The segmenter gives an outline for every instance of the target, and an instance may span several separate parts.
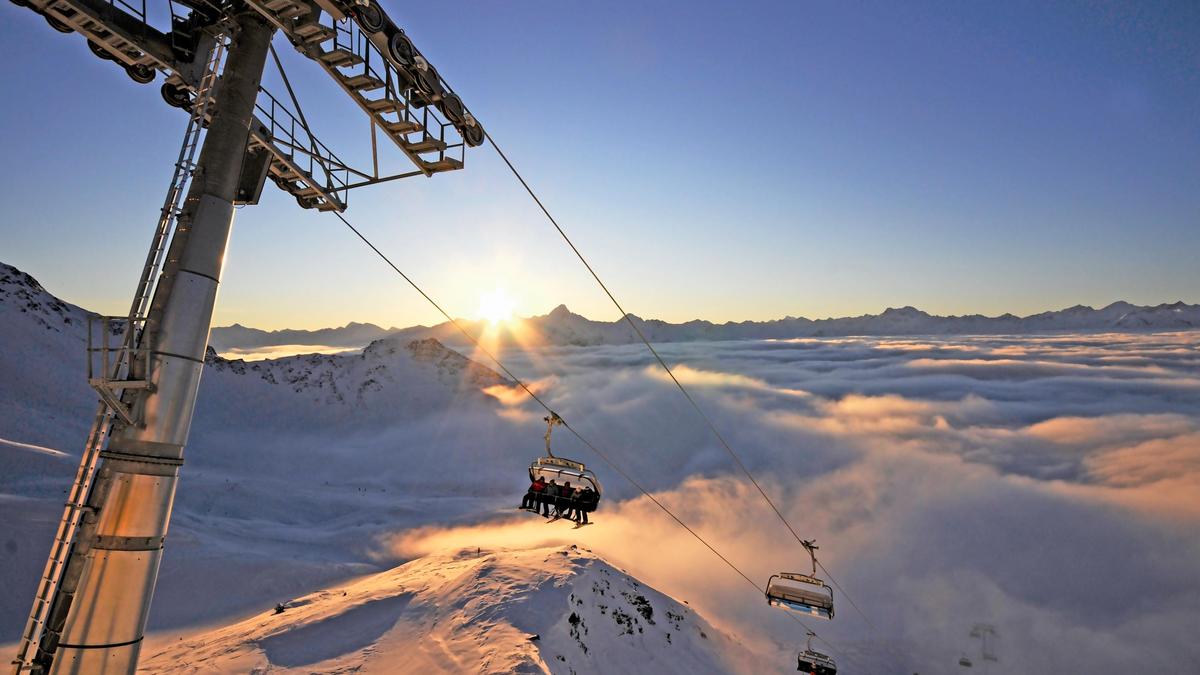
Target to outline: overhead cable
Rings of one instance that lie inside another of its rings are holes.
[[[550,414],[558,414],[520,378],[513,373],[503,362],[468,331],[409,276],[404,272],[341,213],[335,211],[331,212],[382,260],[445,318],[481,353],[489,359],[538,404]],[[588,440],[563,418],[563,425],[580,441],[647,498],[749,584],[759,593],[766,593],[762,588],[724,555],[687,524],[640,483],[613,461],[605,452]],[[836,651],[836,647],[826,639],[816,634],[801,620],[789,613],[790,617],[815,636]]]
[[[489,143],[532,199],[621,314],[622,318],[632,329],[656,360],[725,450],[754,486],[765,501],[798,543],[811,553],[809,545],[801,538],[721,433],[710,418],[683,385],[628,312],[623,307],[534,191],[515,166],[491,136],[485,132]],[[827,569],[818,561],[820,567],[873,631],[874,625]]]

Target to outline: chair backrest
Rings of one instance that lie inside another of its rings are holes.
[[[541,476],[548,482],[552,479],[557,481],[560,485],[567,482],[572,483],[572,489],[578,486],[591,487],[595,492],[600,493],[601,489],[599,482],[591,471],[575,468],[583,465],[569,460],[561,460],[557,458],[539,458],[530,465],[529,472],[531,477]],[[549,459],[553,459],[563,464],[545,462]]]
[[[832,589],[820,579],[806,575],[790,573],[786,573],[770,577],[765,594],[769,604],[827,619],[833,618],[833,600]]]

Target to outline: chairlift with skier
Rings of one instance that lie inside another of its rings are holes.
[[[571,459],[555,456],[551,448],[551,438],[553,427],[563,424],[563,420],[554,412],[544,418],[547,423],[547,430],[544,436],[546,455],[535,458],[529,467],[528,474],[531,484],[539,479],[548,485],[553,479],[560,486],[567,483],[584,488],[581,498],[577,499],[573,506],[589,513],[596,509],[602,495],[602,487],[594,472],[586,468],[585,464]]]

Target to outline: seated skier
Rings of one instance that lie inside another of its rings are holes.
[[[539,476],[534,479],[526,493],[519,508],[528,510],[531,509],[536,511],[536,505],[540,495],[543,491],[546,484],[542,478]]]
[[[573,490],[569,481],[566,481],[560,489],[555,505],[556,509],[555,518],[562,518],[570,509],[570,499],[573,494]]]
[[[542,515],[545,517],[550,517],[549,508],[554,505],[555,507],[560,488],[553,479],[544,488],[540,502],[542,505]]]
[[[584,525],[589,524],[588,513],[594,509],[596,504],[596,492],[589,486],[581,489],[578,493],[577,500],[578,506],[576,510],[576,522]]]
[[[577,521],[581,506],[580,497],[583,490],[582,486],[573,489],[568,501],[568,506],[566,511],[564,517],[572,520]]]

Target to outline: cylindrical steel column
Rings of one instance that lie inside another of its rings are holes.
[[[233,205],[259,85],[273,29],[258,15],[250,11],[236,18],[227,60],[211,106],[212,118],[148,316],[143,342],[151,349],[134,367],[135,379],[148,378],[153,387],[129,401],[138,426],[116,424],[88,500],[89,507],[47,626],[42,653],[52,655],[51,672],[67,674],[135,673],[158,570],[202,371],[210,326],[234,213]]]

